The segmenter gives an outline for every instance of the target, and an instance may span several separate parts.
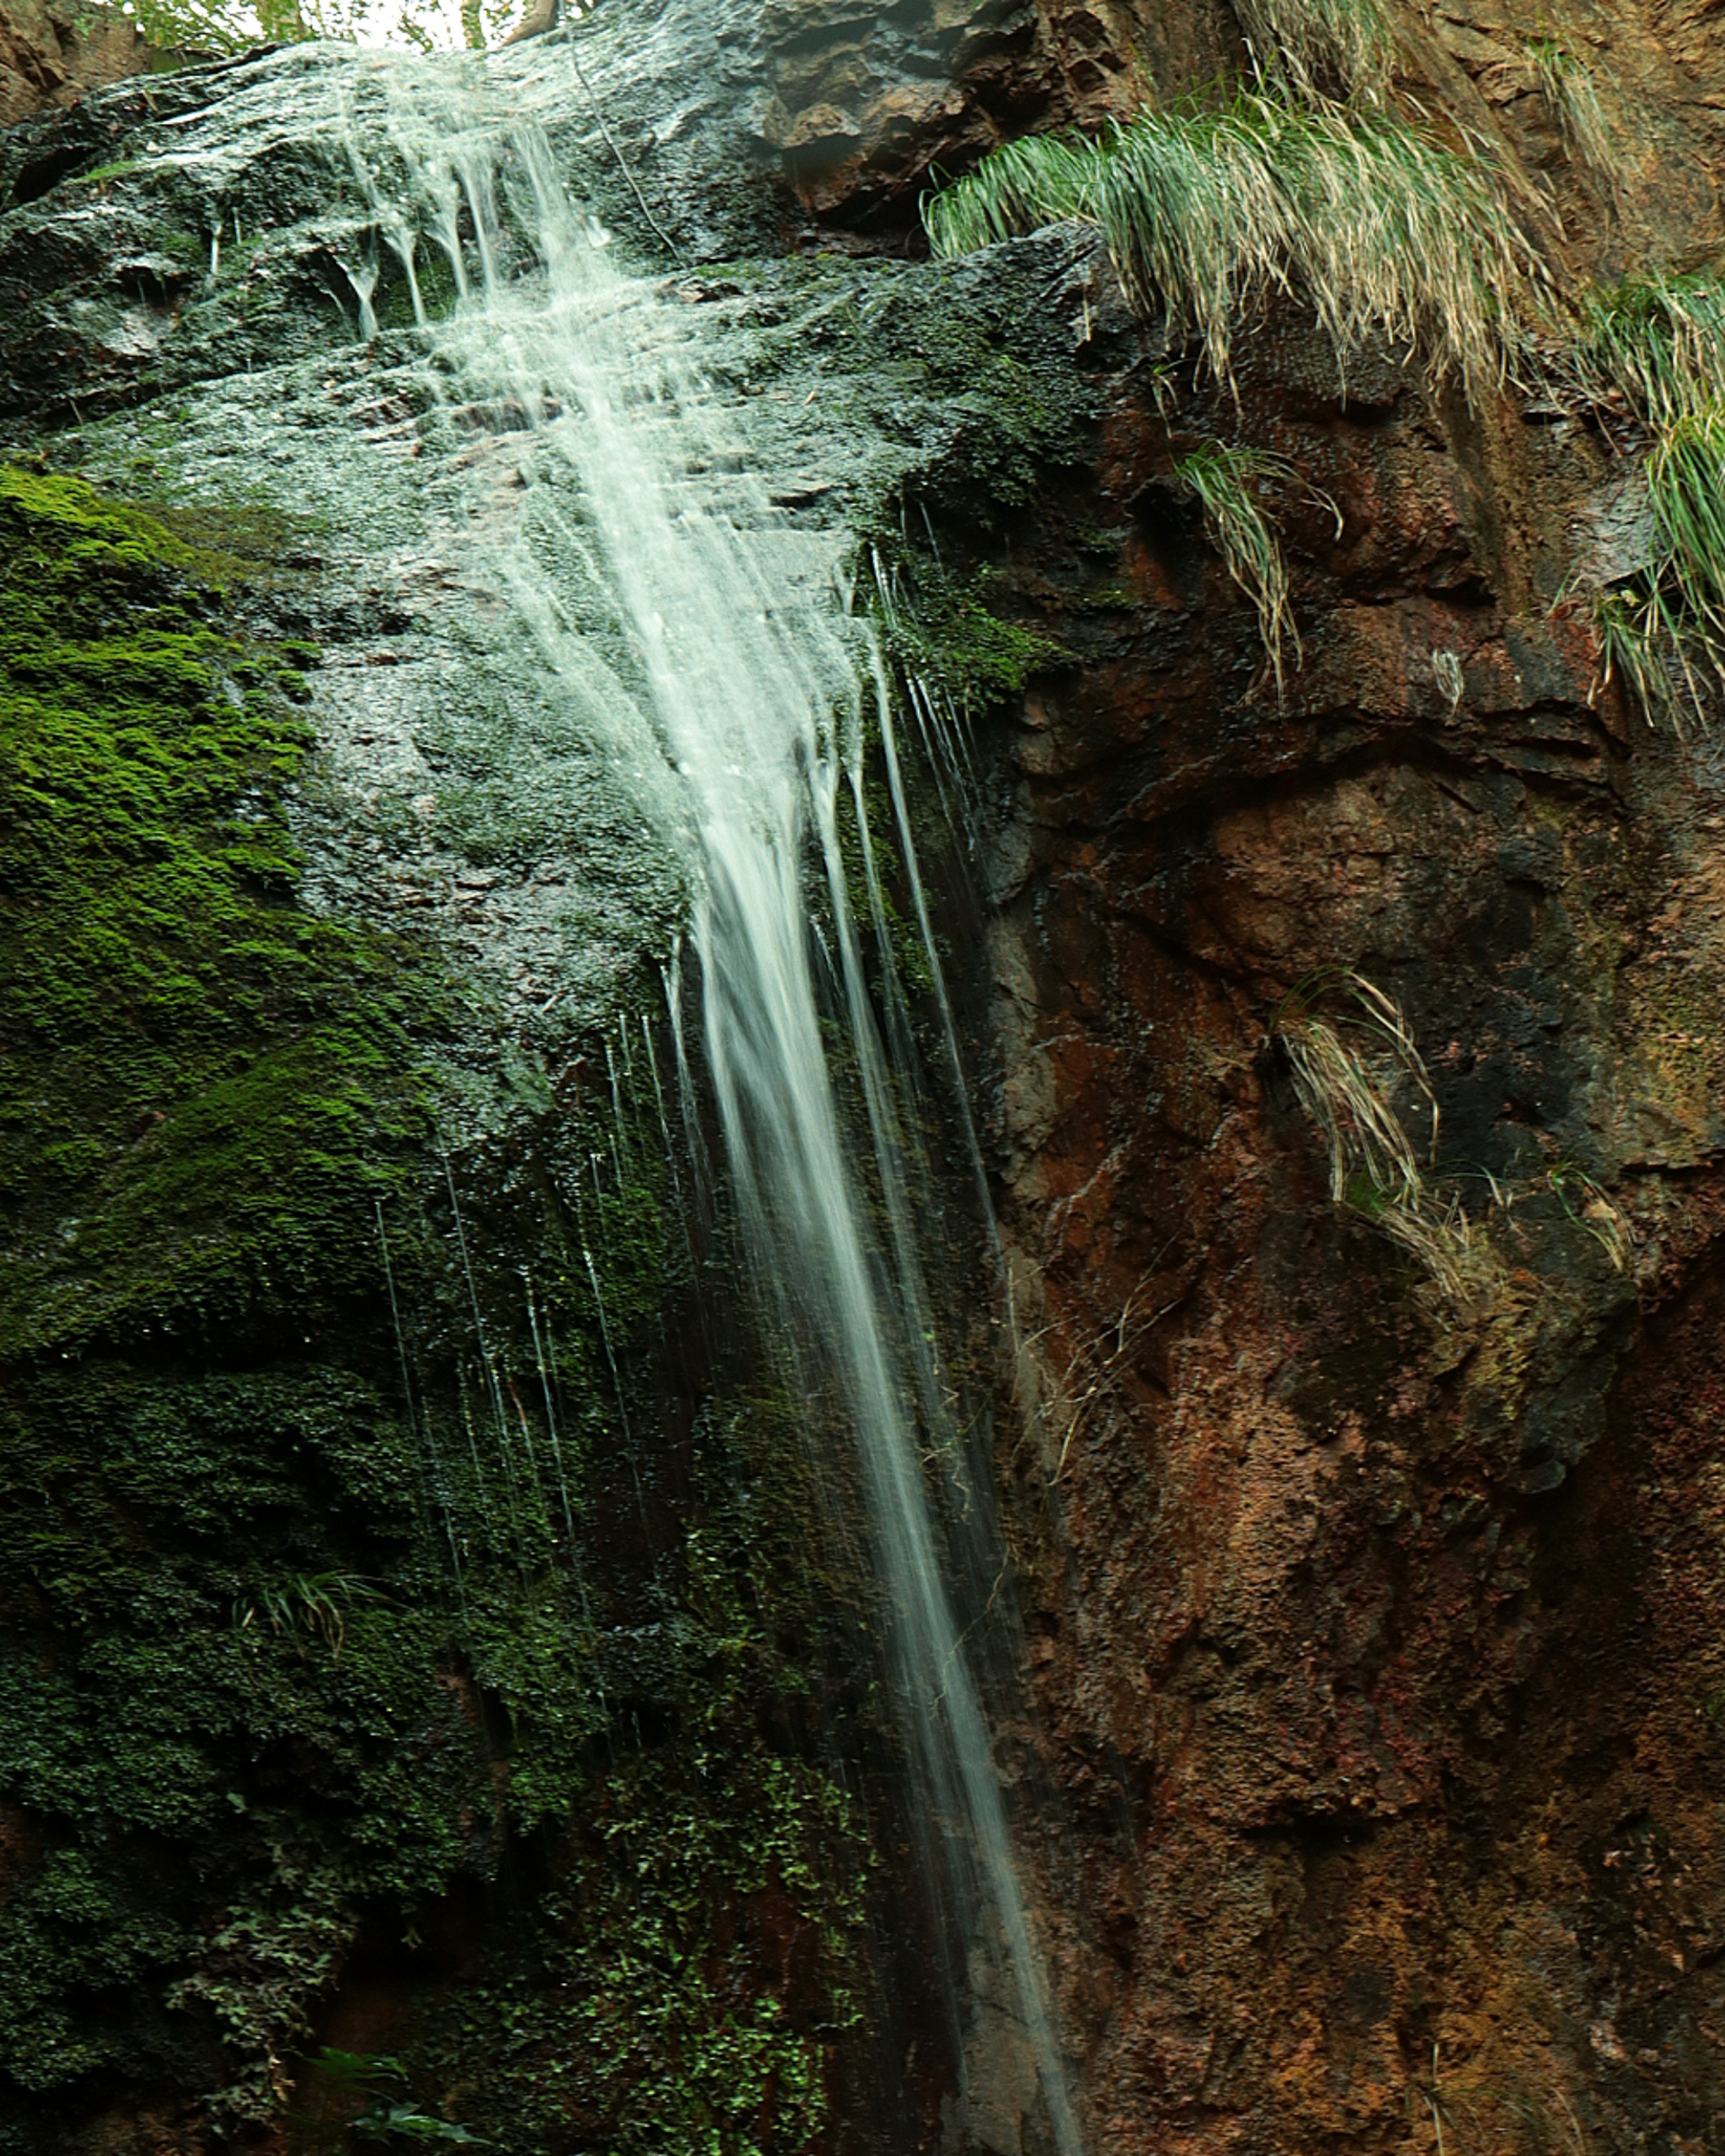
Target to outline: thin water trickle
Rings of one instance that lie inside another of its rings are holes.
[[[708,1070],[757,1294],[796,1383],[850,1429],[863,1471],[900,1693],[946,1900],[974,1950],[993,1954],[1035,2054],[1054,2138],[1065,2156],[1081,2146],[978,1690],[949,1589],[924,1459],[957,1459],[918,1237],[929,1209],[867,978],[841,831],[852,814],[868,856],[863,760],[871,737],[882,743],[919,926],[933,956],[884,675],[834,590],[845,539],[792,530],[748,476],[746,446],[701,378],[690,310],[616,264],[588,213],[566,194],[544,135],[487,102],[482,71],[402,60],[373,70],[371,107],[348,126],[375,132],[391,154],[352,157],[373,190],[378,232],[406,265],[425,236],[447,255],[460,298],[450,319],[426,328],[428,384],[447,403],[526,415],[491,473],[475,458],[471,486],[490,487],[489,531],[499,531],[497,476],[507,464],[517,506],[491,562],[537,645],[549,683],[636,795],[646,823],[685,865]],[[848,1145],[824,1039],[814,904],[847,1035],[841,1059],[869,1133],[860,1159]],[[624,1391],[592,1251],[581,1245],[628,1444]],[[677,985],[667,983],[692,1159],[700,1158]],[[868,860],[869,910],[886,926],[877,870]],[[608,1076],[621,1121],[619,1063],[607,1040]],[[942,995],[941,1020],[956,1065],[957,1037]]]

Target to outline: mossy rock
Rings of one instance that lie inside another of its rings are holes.
[[[708,1429],[700,1476],[670,1455],[692,1410],[660,1399],[638,1341],[687,1281],[673,1265],[659,1108],[624,1115],[605,1089],[523,1108],[506,1136],[445,1162],[436,1143],[434,1069],[454,990],[438,947],[306,910],[287,808],[316,752],[302,677],[316,651],[235,630],[245,588],[279,574],[295,535],[254,512],[151,515],[64,475],[0,471],[0,1168],[9,1229],[0,1253],[0,2151],[76,2147],[95,2120],[167,2101],[199,2149],[287,2126],[311,2147],[346,2146],[356,2099],[303,2067],[357,1939],[417,1938],[456,1881],[478,1894],[477,1974],[431,1990],[400,2046],[412,2074],[402,2116],[510,2129],[516,2148],[649,2148],[673,2118],[716,2151],[803,2148],[820,2128],[829,2049],[852,2020],[865,1841],[814,1750],[775,1739],[846,1645],[818,1636],[835,1604],[796,1507],[796,1418],[738,1411]],[[633,1542],[642,1476],[677,1493],[657,1534]],[[802,1942],[792,1984],[780,1953],[784,1925]]]

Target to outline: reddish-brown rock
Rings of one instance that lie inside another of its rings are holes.
[[[8,0],[0,16],[0,126],[8,126],[44,107],[67,107],[92,90],[149,69],[151,51],[131,20],[117,8],[81,9],[33,0]]]
[[[1707,2148],[1725,2107],[1718,1789],[1725,1756],[1717,1286],[1725,777],[1714,747],[1656,734],[1597,680],[1590,633],[1559,591],[1591,504],[1615,480],[1608,447],[1580,421],[1433,408],[1411,374],[1368,370],[1346,403],[1311,336],[1291,317],[1252,338],[1239,386],[1158,409],[1141,369],[1113,377],[1099,468],[1002,567],[1024,614],[1085,659],[1042,682],[999,741],[1015,805],[996,839],[991,925],[995,1149],[1022,1335],[1016,1473],[1036,1692],[1072,1824],[1063,1973],[1099,2150],[1285,2151],[1557,2148]],[[1370,1219],[1330,1199],[1321,1139],[1296,1101],[1274,1027],[1291,993],[1349,971],[1382,988],[1408,1014],[1441,1104],[1441,1168],[1490,1237],[1497,1286],[1478,1309],[1449,1307]],[[1343,526],[1286,490],[1304,660],[1279,706],[1250,609],[1168,480],[1175,454],[1235,434],[1276,449],[1341,506]],[[1634,1225],[1625,1270],[1607,1249],[1613,1206]],[[1433,663],[1446,652],[1461,668],[1453,704]]]

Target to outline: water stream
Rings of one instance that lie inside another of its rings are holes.
[[[628,275],[593,214],[567,195],[546,137],[471,64],[377,58],[356,80],[341,122],[352,171],[372,202],[374,236],[409,280],[425,340],[424,381],[449,408],[480,415],[468,474],[476,538],[536,640],[542,667],[686,870],[708,1067],[759,1305],[810,1410],[847,1424],[857,1450],[938,1900],[985,1958],[1034,2050],[1054,2139],[1064,2156],[1081,2148],[982,1702],[943,1571],[941,1535],[926,1478],[954,1441],[918,1241],[923,1198],[901,1117],[901,1085],[865,980],[863,937],[882,910],[862,785],[870,739],[883,740],[902,851],[910,842],[886,675],[839,592],[845,536],[797,530],[750,477],[746,444],[703,381],[693,311],[658,283]],[[850,1143],[823,1030],[827,1009],[842,1012],[842,1091],[860,1104],[866,1146]],[[444,320],[429,320],[419,292],[440,252],[459,296]],[[359,254],[348,267],[360,328],[370,329],[377,257]]]

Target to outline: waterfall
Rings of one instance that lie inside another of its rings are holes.
[[[451,410],[507,418],[506,454],[475,445],[467,506],[549,676],[631,789],[645,821],[685,862],[710,1070],[758,1302],[809,1400],[834,1404],[859,1451],[897,1681],[945,1896],[979,1933],[1034,2048],[1055,2140],[1064,2156],[1081,2148],[1041,1966],[1032,1939],[985,1716],[946,1581],[923,1459],[950,1431],[916,1232],[920,1200],[891,1064],[870,998],[842,830],[855,815],[867,902],[880,910],[862,783],[870,729],[884,730],[903,844],[909,846],[885,674],[836,592],[845,535],[795,529],[749,476],[746,443],[701,376],[693,307],[617,265],[606,234],[564,190],[547,139],[532,121],[490,101],[482,68],[381,58],[369,64],[341,122],[347,160],[372,201],[376,232],[409,280],[425,346],[425,379]],[[868,1137],[860,1162],[849,1148],[823,1035],[822,971],[849,1026],[843,1055]],[[447,319],[430,321],[419,298],[428,258],[441,249],[459,298]]]

